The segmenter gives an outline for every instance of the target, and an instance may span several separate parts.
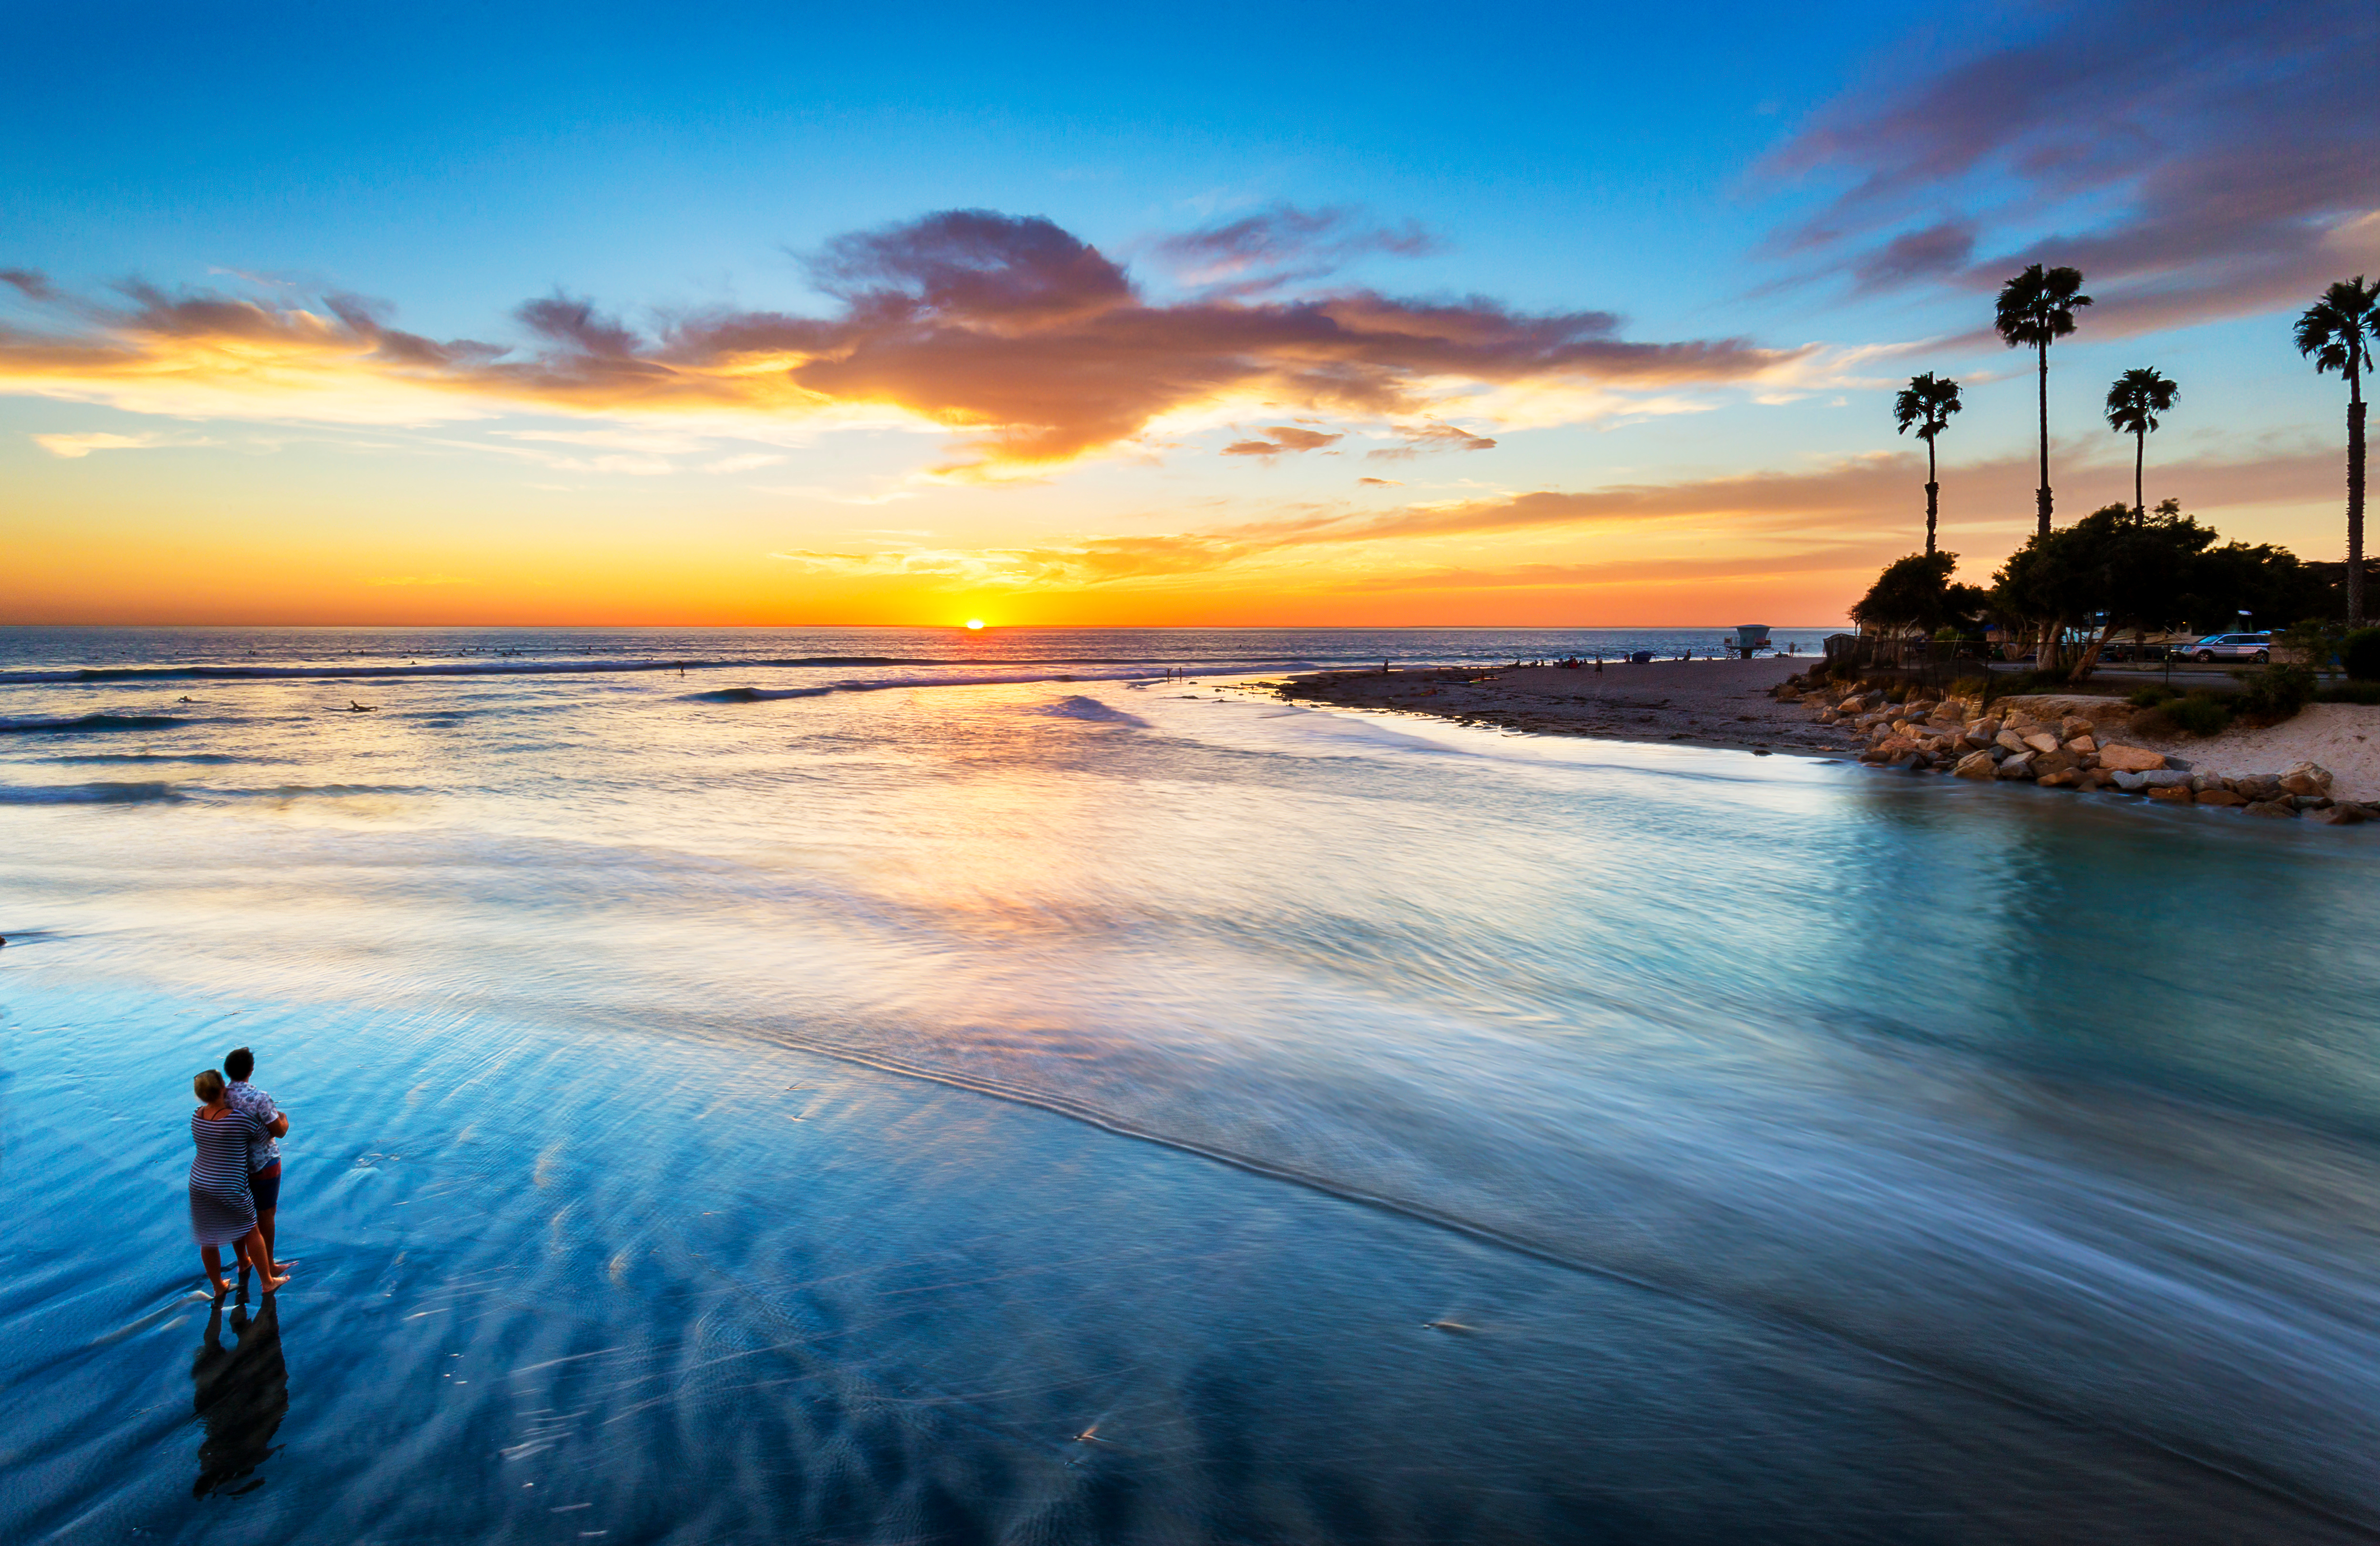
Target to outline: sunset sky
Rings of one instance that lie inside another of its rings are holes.
[[[1892,390],[1920,370],[1957,375],[1968,404],[1943,439],[1943,542],[1980,582],[2032,527],[2032,361],[1990,335],[1992,291],[2028,261],[2079,265],[2098,302],[2051,358],[2058,517],[2131,496],[2131,448],[2099,416],[2108,381],[2147,364],[2181,382],[2147,482],[2230,534],[2336,558],[2342,545],[2344,388],[2295,354],[2288,323],[2330,280],[2380,270],[2380,6],[2118,3],[1915,10],[1903,6],[981,8],[818,6],[16,7],[0,139],[0,622],[767,624],[859,623],[1829,625],[1884,562],[1923,545],[1924,446],[1892,432]]]

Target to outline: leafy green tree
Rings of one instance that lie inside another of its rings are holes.
[[[2295,327],[2295,342],[2301,354],[2313,358],[2317,373],[2338,371],[2344,375],[2349,384],[2346,603],[2350,626],[2360,626],[2363,618],[2362,548],[2366,454],[2365,426],[2366,406],[2361,391],[2361,374],[2373,366],[2372,346],[2380,330],[2380,284],[2368,284],[2361,274],[2352,280],[2333,283],[2316,303],[2302,313]]]
[[[2075,310],[2093,304],[2093,298],[2079,292],[2083,275],[2072,267],[2046,268],[2036,262],[2005,284],[1997,299],[1995,327],[2009,347],[2035,347],[2038,358],[2040,483],[2037,493],[2037,534],[2046,535],[2051,528],[2053,500],[2049,476],[2049,439],[2046,392],[2047,349],[2055,339],[2071,335],[2076,325]]]
[[[2190,596],[2205,583],[2201,569],[2219,533],[2181,514],[2170,500],[2153,513],[2139,513],[2120,505],[2106,506],[2068,528],[2036,535],[2009,559],[1995,578],[1992,603],[2005,615],[2035,625],[2040,640],[2039,663],[2047,670],[2059,663],[2066,634],[2076,626],[2097,623],[2097,631],[2070,675],[2079,681],[2095,670],[2107,641],[2120,630],[2156,631],[2183,621]]]
[[[1928,447],[1928,465],[1925,554],[1936,553],[1938,507],[1938,482],[1937,477],[1936,441],[1951,415],[1961,411],[1959,383],[1929,372],[1912,377],[1895,400],[1895,418],[1898,432],[1907,433],[1913,427]]]
[[[1988,604],[1989,596],[1978,588],[1952,582],[1958,555],[1938,551],[1909,555],[1885,567],[1862,601],[1852,607],[1850,615],[1863,626],[1883,629],[1931,633],[1969,621]]]
[[[2178,393],[2178,384],[2152,368],[2135,368],[2125,371],[2110,387],[2105,402],[2106,420],[2117,433],[2132,432],[2136,439],[2135,495],[2135,517],[2145,518],[2143,481],[2145,436],[2159,428],[2159,415],[2171,409]]]

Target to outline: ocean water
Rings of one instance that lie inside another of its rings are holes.
[[[1556,739],[1285,704],[1241,685],[1302,662],[1482,661],[1618,649],[1620,634],[765,634],[0,631],[0,1168],[11,1227],[0,1241],[0,1537],[14,1541],[2333,1541],[2380,1535],[2380,840],[1738,753]],[[298,1276],[274,1303],[209,1304],[186,1229],[188,1076],[242,1042],[293,1119],[279,1236]]]

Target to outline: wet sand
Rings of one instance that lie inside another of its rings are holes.
[[[1742,661],[1658,662],[1641,665],[1608,663],[1599,674],[1594,667],[1441,668],[1324,674],[1296,677],[1277,689],[1283,699],[1373,710],[1419,713],[1516,731],[1645,742],[1670,742],[1765,752],[1836,755],[1855,749],[1837,727],[1815,723],[1799,702],[1780,701],[1768,695],[1776,684],[1812,663],[1806,656]]]

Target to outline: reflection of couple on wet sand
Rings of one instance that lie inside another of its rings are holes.
[[[205,1430],[199,1455],[200,1474],[193,1490],[198,1497],[220,1491],[236,1496],[262,1484],[260,1480],[234,1487],[273,1454],[273,1439],[288,1410],[287,1371],[281,1347],[275,1297],[266,1296],[252,1319],[243,1304],[232,1309],[230,1321],[237,1344],[228,1349],[222,1343],[225,1302],[219,1296],[212,1305],[205,1337],[192,1363],[195,1410]]]
[[[243,1288],[252,1267],[268,1295],[286,1284],[288,1264],[273,1259],[273,1236],[281,1175],[281,1159],[276,1140],[290,1126],[267,1093],[248,1083],[254,1063],[248,1048],[237,1048],[225,1058],[224,1070],[204,1069],[193,1078],[193,1092],[202,1103],[190,1118],[196,1154],[188,1176],[191,1224],[210,1284],[217,1296],[230,1292],[220,1261],[220,1248],[234,1245]]]

